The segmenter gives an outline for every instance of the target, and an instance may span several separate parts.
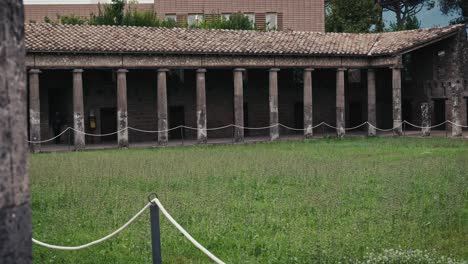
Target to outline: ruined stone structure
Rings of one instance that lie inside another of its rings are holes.
[[[217,137],[234,137],[235,142],[242,142],[244,137],[267,136],[273,141],[285,134],[302,133],[308,138],[320,131],[311,127],[324,121],[337,127],[336,134],[341,137],[345,136],[345,129],[367,121],[379,128],[395,128],[394,135],[401,135],[403,120],[419,125],[431,123],[437,124],[448,119],[458,124],[466,124],[467,71],[465,61],[467,40],[462,26],[373,34],[354,34],[299,32],[275,32],[171,29],[103,26],[73,26],[38,24],[31,24],[26,26],[27,46],[27,66],[29,71],[30,139],[49,138],[57,134],[56,128],[74,127],[79,131],[102,134],[119,131],[118,135],[97,138],[74,136],[76,148],[81,149],[83,145],[111,141],[125,147],[134,142],[153,141],[165,146],[168,141],[182,137],[197,139],[200,144]],[[143,130],[166,130],[181,125],[192,127],[196,130],[177,130],[153,134],[124,129],[128,126]],[[461,128],[446,126],[454,136],[461,136]],[[235,123],[238,127],[213,131],[209,129]],[[279,123],[305,131],[292,131],[274,125]],[[242,127],[262,127],[273,126],[269,129],[247,130]],[[377,131],[369,125],[367,135],[376,135]]]
[[[0,127],[0,264],[25,264],[32,263],[32,225],[31,218],[27,153],[27,134],[26,83],[23,8],[22,1],[16,0],[1,0],[0,5]]]

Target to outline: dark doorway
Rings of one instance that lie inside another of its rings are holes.
[[[116,108],[102,108],[100,109],[101,125],[101,134],[107,134],[112,133],[117,131],[117,113]],[[101,141],[104,142],[109,142],[113,141],[114,143],[117,139],[117,134],[101,137]]]
[[[248,103],[244,103],[243,107],[243,111],[244,117],[243,115],[244,121],[244,127],[249,127],[249,118],[248,107]],[[244,129],[244,136],[248,136],[250,134],[250,130],[248,129]]]
[[[185,110],[184,106],[171,106],[169,109],[169,128],[174,128],[183,125],[185,125]],[[171,130],[169,133],[169,139],[182,139],[182,129],[174,129],[176,130]]]
[[[49,89],[48,94],[49,118],[48,116],[49,123],[49,127],[51,127],[53,131],[53,136],[57,136],[59,134],[68,127],[73,127],[73,124],[70,105],[67,103],[70,96],[68,89],[56,89]],[[65,135],[55,139],[54,142],[55,144],[64,143],[67,141],[72,142],[73,137],[73,133],[70,133],[67,140]]]
[[[294,106],[294,128],[300,129],[304,128],[304,106],[303,102],[296,102]],[[299,133],[300,133],[300,131],[296,131]]]
[[[403,99],[402,106],[402,117],[403,121],[407,121],[408,122],[413,123],[412,108],[412,100],[410,99]]]
[[[445,113],[445,99],[434,99],[433,119],[433,125],[437,125],[442,123],[446,120]],[[446,128],[445,124],[434,128],[436,130],[445,130]]]
[[[362,124],[364,122],[362,116],[363,118],[363,106],[361,102],[351,102],[349,105],[349,127],[355,127]]]

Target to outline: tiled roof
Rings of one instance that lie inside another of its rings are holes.
[[[205,30],[173,28],[175,29],[140,27],[112,26],[64,25],[41,24],[27,24],[25,28],[26,34],[26,48],[28,52],[56,52],[93,53],[97,52],[112,53],[156,53],[185,54],[240,54],[263,55],[340,55],[359,56],[396,54],[402,51],[415,47],[458,31],[464,26],[459,25],[437,28],[389,33],[367,34],[334,33],[300,32],[268,32],[224,30]]]

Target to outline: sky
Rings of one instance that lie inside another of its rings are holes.
[[[445,16],[440,12],[440,8],[437,6],[431,10],[424,10],[417,16],[421,21],[421,26],[424,28],[438,26],[444,26],[449,25],[450,20],[454,18]],[[103,2],[107,0],[24,0],[24,4],[81,4]],[[389,12],[384,13],[384,18],[387,24],[394,20],[394,14]],[[144,3],[153,3],[155,0],[140,0],[137,2]]]
[[[450,24],[450,21],[456,16],[446,16],[440,11],[440,7],[436,5],[433,9],[429,10],[423,9],[417,16],[418,18],[421,22],[421,27],[426,28],[431,27],[442,26],[446,26]],[[384,15],[384,20],[385,20],[387,24],[395,20],[394,17],[394,13],[389,12],[385,12]]]

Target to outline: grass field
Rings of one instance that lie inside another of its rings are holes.
[[[204,146],[158,149],[136,149],[31,155],[30,159],[32,186],[33,235],[37,239],[54,244],[73,245],[85,243],[107,234],[124,223],[147,203],[147,194],[157,192],[161,201],[177,221],[205,246],[227,263],[330,263],[359,261],[372,251],[378,253],[385,249],[412,249],[431,250],[436,255],[453,257],[458,260],[468,260],[468,141],[445,139],[372,138],[225,146]],[[145,213],[142,218],[121,234],[107,242],[89,249],[76,252],[60,252],[34,246],[35,263],[151,263],[151,254],[149,213]],[[162,247],[164,263],[209,263],[208,259],[179,234],[166,220],[162,219]]]

